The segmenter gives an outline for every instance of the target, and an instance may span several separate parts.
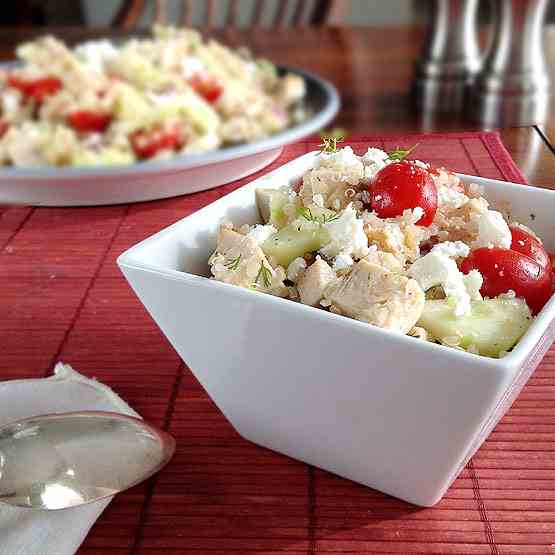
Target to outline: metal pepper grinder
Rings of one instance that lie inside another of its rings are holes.
[[[548,0],[492,0],[495,11],[495,33],[492,46],[467,102],[466,111],[471,119],[487,126],[513,126],[530,125],[543,122],[547,112],[549,96],[549,79],[543,50],[542,33]]]
[[[421,56],[416,64],[415,77],[413,88],[415,100],[420,107],[427,111],[458,111],[463,107],[465,92],[479,70],[481,63],[481,58],[477,36],[477,10],[479,0],[434,0],[432,20]]]

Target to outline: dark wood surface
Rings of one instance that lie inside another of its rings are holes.
[[[216,37],[232,45],[246,44],[258,55],[270,58],[277,63],[295,65],[315,72],[334,83],[341,94],[343,105],[335,124],[353,132],[372,133],[415,132],[480,129],[478,125],[466,121],[457,114],[426,114],[414,108],[410,95],[413,65],[419,53],[423,38],[423,28],[416,26],[403,27],[357,28],[348,27],[317,29],[288,29],[273,31],[259,30],[239,31],[235,30],[214,32]],[[530,183],[544,187],[555,188],[555,101],[553,101],[547,122],[540,126],[499,129],[502,140]],[[0,28],[0,59],[12,59],[16,44],[45,32],[39,29]],[[125,35],[121,30],[55,28],[48,30],[71,43],[104,35],[115,37]],[[545,34],[548,65],[555,76],[555,25],[547,28]]]

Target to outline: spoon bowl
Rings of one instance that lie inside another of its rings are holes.
[[[15,506],[36,509],[56,510],[79,506],[112,496],[141,482],[156,473],[168,463],[175,450],[175,440],[167,433],[137,418],[118,413],[94,411],[85,411],[36,416],[0,427],[0,502]]]

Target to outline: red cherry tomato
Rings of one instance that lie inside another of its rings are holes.
[[[461,272],[467,273],[476,268],[482,275],[484,280],[481,290],[482,295],[489,297],[495,297],[510,290],[514,291],[518,297],[523,297],[534,314],[540,311],[552,294],[552,280],[551,273],[547,271],[534,260],[523,254],[510,249],[492,248],[480,248],[470,253],[470,255],[461,262]]]
[[[523,254],[533,259],[541,266],[551,273],[553,272],[551,260],[548,253],[538,239],[520,227],[514,226],[510,226],[510,228],[512,239],[510,249]]]
[[[188,81],[192,88],[208,102],[212,103],[216,102],[221,95],[223,91],[222,87],[215,78],[207,74],[198,73],[193,76]]]
[[[2,120],[0,120],[0,138],[2,138],[9,128],[9,123],[6,122]]]
[[[67,119],[69,124],[76,130],[80,132],[96,132],[103,133],[111,122],[112,116],[108,113],[99,111],[79,110],[69,114]]]
[[[150,158],[157,154],[160,150],[178,150],[184,143],[184,138],[180,125],[174,125],[170,127],[165,127],[157,125],[147,130],[142,129],[135,132],[130,136],[130,141],[133,149],[138,158],[143,159]]]
[[[62,88],[62,84],[61,80],[54,76],[47,76],[42,78],[31,80],[26,80],[11,74],[8,78],[8,85],[21,91],[26,97],[30,97],[34,99],[38,102],[42,102],[46,97],[54,94]]]
[[[430,226],[436,213],[438,203],[437,188],[429,172],[410,162],[404,161],[387,165],[377,173],[370,189],[372,209],[382,218],[394,217],[402,215],[404,210],[419,207],[423,209],[424,215],[416,224],[425,227]]]

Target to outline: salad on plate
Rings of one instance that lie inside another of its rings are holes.
[[[236,226],[230,221],[221,222],[216,248],[209,260],[212,277],[222,282],[285,298],[422,340],[490,357],[502,357],[515,345],[552,294],[553,271],[551,259],[535,232],[490,206],[480,185],[464,182],[451,171],[406,158],[409,151],[398,149],[388,153],[378,148],[370,148],[360,157],[349,147],[338,149],[336,139],[325,139],[323,151],[316,156],[313,166],[299,182],[276,189],[256,189],[256,199],[263,224]]]
[[[253,142],[280,132],[306,117],[303,101],[306,93],[304,79],[292,73],[281,75],[270,61],[254,58],[247,49],[232,50],[213,40],[206,41],[194,30],[155,26],[151,38],[134,38],[118,44],[105,40],[86,42],[72,49],[51,35],[19,46],[16,54],[23,64],[0,69],[0,166],[32,167],[37,166],[81,166],[123,164],[203,152],[238,143]]]

